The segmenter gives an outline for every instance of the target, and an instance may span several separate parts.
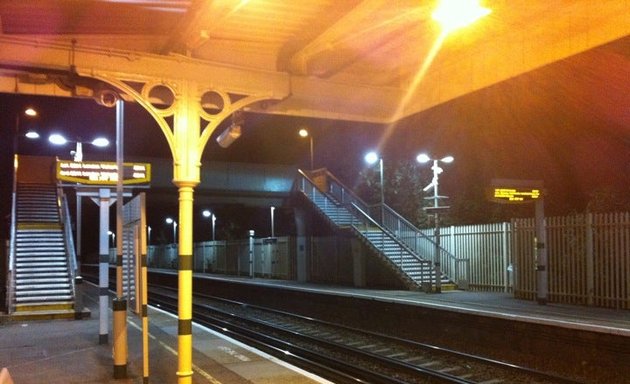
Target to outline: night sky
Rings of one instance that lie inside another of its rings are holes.
[[[630,48],[630,38],[625,38],[435,107],[388,126],[340,121],[246,114],[241,138],[227,149],[220,148],[212,138],[203,153],[203,160],[290,164],[306,168],[309,161],[308,141],[296,135],[300,127],[307,127],[314,136],[315,168],[326,167],[349,186],[355,185],[364,166],[363,155],[380,144],[386,166],[401,160],[413,160],[419,152],[425,151],[437,157],[451,153],[456,161],[446,166],[440,178],[440,192],[450,196],[453,203],[485,206],[484,191],[493,178],[544,180],[547,194],[545,200],[548,216],[584,212],[594,193],[606,193],[615,197],[614,208],[630,210]],[[53,129],[89,142],[97,132],[113,141],[115,137],[115,110],[100,106],[91,100],[40,97],[0,94],[1,137],[1,172],[7,175],[11,172],[12,131],[15,123],[15,114],[26,105],[34,105],[42,116],[34,121],[21,121],[21,129],[36,128],[46,138]],[[170,157],[167,144],[157,126],[138,105],[126,105],[125,156]],[[41,138],[40,143],[20,141],[21,152],[69,157],[69,149],[54,149]],[[85,147],[85,160],[114,159],[114,146],[107,150]],[[1,193],[3,218],[10,212],[10,184],[3,181]],[[173,186],[173,204],[176,208],[176,190]],[[521,216],[527,209],[513,208]]]

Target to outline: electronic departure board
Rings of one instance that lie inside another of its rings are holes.
[[[538,180],[523,180],[501,179],[493,179],[489,191],[489,196],[491,200],[501,203],[525,203],[535,201],[543,198],[542,181]]]
[[[116,185],[118,180],[117,165],[115,162],[94,162],[86,161],[78,162],[74,161],[58,160],[56,174],[58,180],[75,183],[94,185]],[[123,184],[128,185],[149,184],[151,177],[151,165],[148,163],[123,163]]]

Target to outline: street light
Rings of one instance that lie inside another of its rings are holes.
[[[147,245],[150,245],[151,243],[151,233],[152,229],[151,226],[147,226]]]
[[[376,152],[372,151],[367,153],[364,158],[367,163],[371,165],[379,161],[380,185],[380,189],[381,211],[381,223],[383,223],[384,217],[384,208],[385,204],[384,195],[384,182],[383,159]]]
[[[48,139],[52,144],[59,145],[64,145],[70,142],[76,143],[76,148],[74,152],[74,161],[81,162],[83,158],[83,153],[82,148],[83,142],[77,140],[73,141],[69,140],[62,135],[57,133],[55,133],[50,135]],[[109,145],[109,140],[103,137],[99,137],[88,143],[98,147],[105,147]]]
[[[304,128],[300,129],[298,133],[299,133],[300,137],[304,138],[308,137],[310,142],[310,169],[313,170],[314,168],[314,158],[313,143],[313,139],[312,135],[310,135],[308,130]]]
[[[171,217],[167,217],[165,220],[166,223],[173,226],[173,236],[174,244],[177,244],[177,222],[173,219]]]
[[[20,118],[22,114],[28,118],[34,118],[38,116],[38,112],[32,107],[28,107],[21,112],[22,113],[17,113],[16,116],[14,131],[14,155],[18,154],[18,141],[20,126]],[[35,135],[40,136],[36,132],[32,131],[28,131],[25,136],[29,138],[37,138],[33,136]]]
[[[447,210],[448,206],[439,206],[439,199],[447,197],[438,195],[438,179],[443,170],[439,165],[440,161],[444,163],[450,163],[454,161],[453,156],[447,156],[440,159],[431,159],[427,154],[423,153],[417,156],[416,160],[420,163],[426,163],[432,161],[433,178],[430,184],[423,189],[425,192],[432,188],[434,192],[433,197],[429,197],[426,199],[433,199],[433,207],[427,208],[428,212],[433,211],[435,228],[434,226],[435,247],[434,262],[436,277],[436,293],[441,293],[441,272],[440,249],[440,237],[439,216],[439,212],[442,208]]]
[[[202,216],[205,218],[211,218],[212,230],[212,241],[215,241],[215,230],[216,216],[210,211],[206,209],[207,210],[202,211]]]
[[[441,0],[441,1],[438,7],[432,14],[432,18],[440,23],[444,31],[447,33],[459,28],[462,28],[491,13],[490,9],[482,7],[479,3],[479,0]]]

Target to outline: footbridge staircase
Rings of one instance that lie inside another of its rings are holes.
[[[310,201],[316,210],[338,229],[350,231],[365,244],[395,272],[410,289],[421,289],[427,291],[435,288],[437,282],[434,266],[436,243],[388,206],[370,207],[364,202],[350,189],[346,187],[333,175],[324,168],[316,171],[306,172],[300,171],[295,188]],[[441,267],[440,285],[445,289],[455,287],[467,289],[467,260],[457,258],[439,246],[439,256]],[[377,210],[378,214],[369,213]]]
[[[15,319],[68,318],[78,318],[81,314],[82,308],[77,308],[75,290],[76,260],[67,203],[61,191],[48,173],[50,164],[42,164],[39,157],[36,164],[30,163],[27,156],[18,161],[20,172],[15,173],[11,221],[11,236],[8,265],[7,288],[7,312]]]

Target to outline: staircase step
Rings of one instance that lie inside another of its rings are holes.
[[[62,249],[38,250],[16,250],[16,256],[30,259],[35,258],[39,256],[44,257],[58,257],[65,258],[65,251],[62,247]],[[48,260],[48,258],[45,259]]]
[[[16,269],[19,269],[23,267],[34,268],[39,268],[37,267],[46,268],[66,267],[67,264],[64,259],[64,261],[47,261],[41,262],[37,261],[27,262],[19,261],[21,262],[16,262]]]
[[[62,255],[56,255],[41,257],[40,256],[18,255],[18,257],[16,257],[16,262],[30,263],[35,262],[49,262],[47,261],[56,262],[65,262],[66,260],[65,254],[60,254]]]
[[[16,272],[16,280],[28,279],[37,278],[67,278],[69,275],[66,269],[60,272],[56,272],[44,271],[38,273],[36,272]]]
[[[23,284],[56,284],[67,283],[71,282],[69,276],[62,276],[64,277],[45,278],[37,277],[20,279],[22,280],[20,282],[16,282],[16,285]]]
[[[50,273],[67,273],[67,267],[37,267],[33,268],[27,267],[17,267],[16,270],[16,278],[22,278],[24,274],[34,274],[47,275]]]
[[[40,311],[45,310],[43,311],[64,310],[71,310],[74,306],[72,301],[51,301],[46,303],[38,304],[24,304],[16,305],[15,312],[23,312]]]
[[[58,295],[45,295],[35,296],[17,297],[15,298],[16,304],[34,304],[32,303],[38,304],[48,302],[56,302],[63,301],[72,302],[72,294],[60,294]]]
[[[16,291],[15,294],[16,301],[23,301],[30,300],[28,301],[42,300],[44,301],[53,299],[58,300],[68,300],[72,299],[72,293],[70,289],[51,289],[43,291],[42,290],[28,291]]]

